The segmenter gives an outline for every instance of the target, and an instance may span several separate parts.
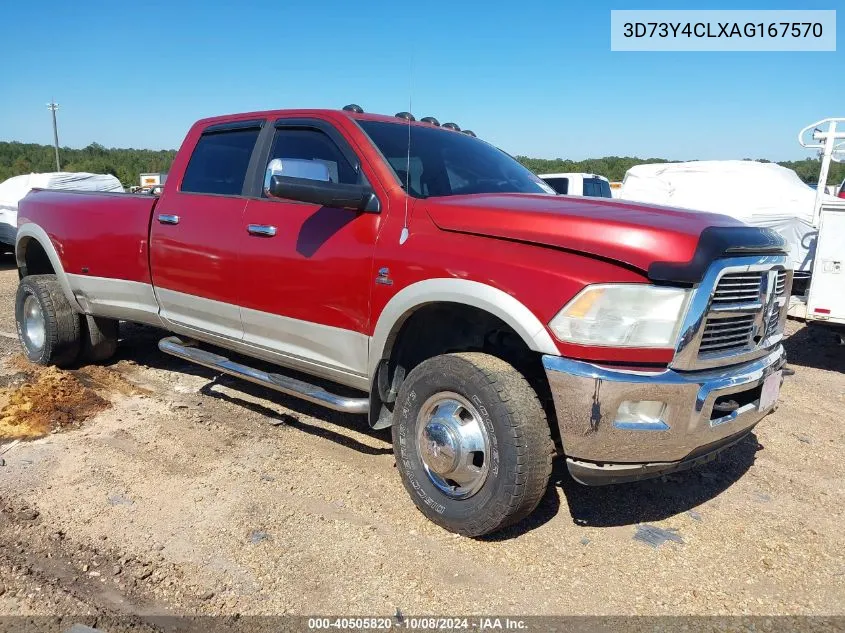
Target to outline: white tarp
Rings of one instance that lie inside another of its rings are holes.
[[[627,171],[620,194],[621,199],[724,214],[734,217],[750,225],[773,228],[786,240],[789,246],[791,263],[795,270],[811,271],[817,231],[812,225],[816,191],[803,183],[794,171],[772,163],[730,160],[638,165]],[[826,201],[836,201],[832,196],[825,196]]]
[[[68,172],[54,172],[50,173],[36,173],[11,177],[0,184],[0,225],[9,225],[13,228],[0,227],[0,231],[7,240],[9,235],[15,235],[17,224],[18,203],[33,188],[96,191],[109,191],[124,192],[123,187],[117,178],[111,175],[95,174],[80,172],[76,173]]]

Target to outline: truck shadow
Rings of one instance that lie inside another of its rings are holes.
[[[366,416],[348,414],[331,410],[253,383],[226,375],[163,353],[157,347],[158,341],[169,333],[152,327],[121,323],[121,342],[111,364],[127,361],[140,366],[198,376],[208,381],[200,390],[201,395],[242,407],[266,417],[270,423],[289,427],[330,441],[367,455],[380,455],[393,453],[389,431],[375,431],[370,428]],[[204,344],[203,348],[225,355],[233,360],[264,370],[280,372],[292,377],[322,386],[334,392],[359,397],[361,392],[343,388],[328,382],[253,359],[240,356],[232,352]],[[370,436],[383,446],[374,447],[359,441],[343,432],[344,429]],[[309,423],[306,418],[313,418],[338,427],[337,431]],[[287,409],[291,413],[281,413],[269,404],[273,403]],[[227,392],[221,391],[217,387],[225,387]],[[267,404],[255,401],[264,400]]]
[[[573,480],[567,472],[555,482],[566,498],[573,521],[578,525],[594,527],[608,527],[632,525],[650,521],[659,521],[690,510],[716,497],[740,479],[754,463],[756,452],[764,449],[753,432],[739,443],[725,450],[715,461],[690,470],[640,482],[597,487],[587,487]],[[561,463],[561,468],[565,471],[565,464]]]
[[[753,465],[756,452],[763,448],[753,433],[744,440],[727,450],[715,461],[696,469],[640,482],[589,488],[577,482],[568,473],[564,458],[558,457],[554,462],[550,485],[537,509],[527,518],[511,527],[481,539],[487,541],[503,541],[518,537],[539,527],[556,517],[561,511],[569,513],[573,522],[578,526],[599,528],[627,526],[666,519],[690,510],[716,497],[738,480]],[[566,508],[561,508],[561,495],[566,501]]]
[[[266,417],[274,423],[334,442],[340,445],[366,455],[381,455],[393,453],[389,432],[372,430],[367,423],[365,417],[333,412],[322,407],[313,406],[306,402],[254,384],[225,376],[216,376],[199,391],[204,395],[242,407]],[[340,432],[311,424],[294,415],[279,412],[272,408],[259,403],[215,390],[218,385],[226,387],[232,391],[271,401],[303,415],[325,421],[340,428],[356,431],[376,438],[383,447],[373,447]]]
[[[786,351],[788,364],[841,372],[845,372],[845,348],[840,344],[837,333],[833,330],[822,325],[812,325],[801,327],[782,342]]]

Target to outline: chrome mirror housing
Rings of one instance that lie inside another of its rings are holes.
[[[266,169],[263,186],[264,194],[267,196],[272,197],[270,184],[273,176],[282,176],[326,182],[330,182],[330,175],[329,170],[326,164],[322,162],[313,160],[293,159],[285,159],[275,158],[270,161]]]

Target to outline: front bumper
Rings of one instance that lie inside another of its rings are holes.
[[[785,363],[784,348],[780,345],[765,357],[739,365],[703,371],[685,372],[668,369],[658,372],[629,371],[548,355],[542,357],[553,397],[562,442],[569,470],[575,479],[589,485],[628,481],[656,476],[698,465],[713,458],[715,454],[742,439],[773,407],[761,411],[759,401],[763,383],[768,376],[782,368]],[[634,428],[617,422],[617,412],[624,401],[659,401],[667,404],[658,429],[651,427]],[[714,405],[731,399],[738,407],[729,412],[714,410]]]

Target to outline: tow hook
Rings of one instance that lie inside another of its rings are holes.
[[[718,411],[721,413],[730,413],[739,409],[740,405],[736,401],[732,400],[722,402],[718,402],[713,405],[713,409]]]

